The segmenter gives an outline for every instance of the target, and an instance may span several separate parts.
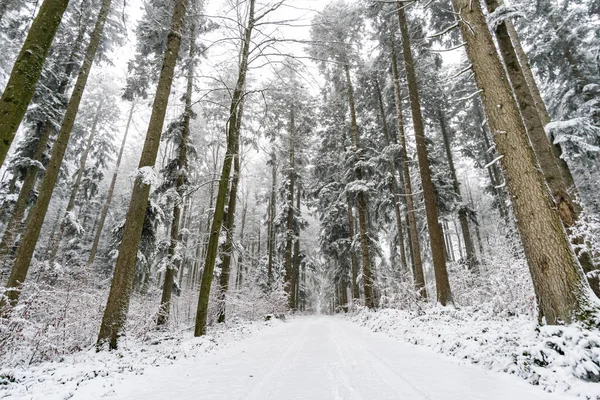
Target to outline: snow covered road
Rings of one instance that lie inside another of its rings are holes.
[[[137,400],[217,400],[287,400],[292,399],[315,400],[380,400],[395,399],[418,400],[536,400],[569,398],[544,393],[515,377],[483,370],[471,365],[457,363],[428,349],[404,344],[380,334],[373,333],[337,317],[314,316],[296,318],[253,337],[234,344],[201,360],[183,360],[173,365],[147,369],[143,375],[129,376],[116,384],[95,380],[77,390],[72,398],[86,400],[99,398]]]

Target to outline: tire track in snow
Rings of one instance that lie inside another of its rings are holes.
[[[307,340],[305,333],[311,325],[304,325],[303,328],[295,333],[294,338],[286,350],[279,356],[277,360],[257,382],[250,386],[248,393],[241,396],[239,400],[265,400],[270,398],[270,396],[274,389],[273,380],[278,375],[283,376],[298,357],[301,349]]]
[[[337,334],[337,338],[333,342],[337,345],[345,360],[351,360],[360,368],[353,380],[354,382],[362,376],[370,378],[375,381],[381,390],[381,383],[384,383],[390,390],[394,392],[394,399],[428,400],[432,400],[430,397],[414,385],[369,348],[365,347],[363,338],[355,336],[350,331],[356,328],[348,324],[342,323],[338,320],[331,320],[330,322]],[[351,329],[346,330],[342,329],[345,326]],[[358,364],[356,360],[360,361]]]

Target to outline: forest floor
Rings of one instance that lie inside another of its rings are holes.
[[[546,393],[516,377],[486,370],[436,353],[428,348],[406,344],[380,333],[375,333],[339,317],[305,316],[294,318],[284,323],[275,323],[270,327],[203,356],[181,358],[168,365],[146,368],[138,373],[129,373],[121,379],[100,376],[86,381],[66,392],[56,389],[57,382],[47,382],[44,396],[44,387],[32,382],[29,393],[22,392],[14,398],[41,399],[97,399],[102,398],[136,400],[172,399],[183,400],[200,398],[229,400],[240,399],[281,400],[285,399],[336,400],[382,399],[479,400],[521,400],[555,400],[569,398]]]

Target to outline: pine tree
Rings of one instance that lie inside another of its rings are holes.
[[[52,149],[52,153],[40,191],[38,199],[32,210],[23,236],[22,243],[17,253],[9,280],[7,284],[8,299],[12,305],[17,303],[20,292],[19,287],[24,283],[29,269],[47,210],[58,176],[74,123],[76,118],[83,93],[86,86],[90,71],[98,49],[110,8],[111,0],[103,0],[97,18],[76,83],[70,98],[56,142]]]
[[[527,133],[497,53],[483,13],[479,3],[465,0],[453,0],[454,9],[461,18],[459,24],[485,108],[489,125],[502,158],[501,164],[505,174],[526,256],[529,266],[538,302],[539,320],[551,324],[587,319],[591,310],[597,306],[596,297],[592,297],[580,266],[572,250],[558,214],[555,209],[543,177],[537,167],[534,151],[528,141]]]
[[[123,231],[123,239],[120,246],[108,300],[104,313],[98,339],[99,346],[108,341],[110,349],[115,349],[126,320],[128,308],[132,290],[138,248],[144,223],[144,216],[148,203],[150,191],[150,183],[147,176],[141,175],[150,173],[150,170],[155,164],[176,64],[179,53],[188,0],[177,0],[174,8],[160,75],[152,109],[152,113],[138,169],[139,172],[134,185]]]
[[[432,181],[427,148],[425,138],[425,133],[421,109],[417,79],[414,66],[407,21],[404,8],[401,3],[397,1],[398,13],[398,18],[401,35],[405,69],[407,79],[415,137],[417,148],[417,155],[425,203],[428,230],[436,281],[437,301],[442,305],[453,302],[449,284],[444,253],[444,241],[439,219],[438,207],[436,201],[436,190]]]
[[[12,70],[10,77],[0,99],[0,165],[3,164],[16,132],[24,116],[28,106],[33,96],[51,45],[64,13],[70,0],[45,0],[32,24],[24,44]]]

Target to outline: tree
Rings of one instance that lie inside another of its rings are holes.
[[[47,210],[59,173],[79,107],[92,65],[102,37],[105,23],[110,9],[111,0],[103,0],[97,18],[76,83],[70,98],[56,142],[52,149],[52,153],[40,191],[38,199],[32,210],[23,236],[22,243],[17,253],[7,285],[7,297],[12,305],[17,303],[20,292],[19,287],[24,283],[29,269]]]
[[[351,60],[356,56],[348,49],[359,42],[359,37],[363,24],[358,8],[354,8],[342,1],[336,1],[327,6],[322,13],[315,18],[311,32],[311,36],[316,43],[325,43],[325,45],[316,45],[310,48],[314,58],[331,61],[336,65],[337,69],[328,73],[333,74],[340,74],[344,81],[350,117],[350,131],[355,155],[355,166],[354,170],[355,182],[348,185],[356,197],[357,202],[363,275],[363,283],[365,295],[365,304],[370,308],[375,307],[375,301],[373,293],[373,281],[370,251],[371,243],[369,236],[368,215],[367,186],[363,176],[364,172],[361,164],[363,157],[355,104],[354,91],[350,71]],[[347,31],[346,26],[353,26],[358,27],[351,34]],[[322,62],[321,69],[326,69],[326,65]]]
[[[175,190],[177,195],[173,209],[173,214],[170,233],[170,240],[168,254],[169,259],[165,274],[160,308],[157,320],[157,325],[164,325],[168,321],[170,310],[170,305],[174,281],[174,277],[178,268],[182,268],[182,255],[177,253],[181,244],[180,229],[182,214],[182,204],[185,200],[185,192],[188,181],[188,150],[190,139],[190,121],[195,117],[192,108],[192,96],[194,85],[195,60],[197,48],[195,40],[196,28],[196,22],[192,20],[189,27],[190,39],[188,58],[187,83],[185,95],[185,109],[181,126],[176,131],[181,133],[177,154],[176,166],[172,169],[170,178],[175,181]]]
[[[117,178],[119,170],[131,124],[135,107],[135,102],[132,102],[128,116],[125,130],[120,148],[114,169],[113,175],[110,182],[104,205],[101,212],[100,218],[97,225],[87,264],[89,266],[93,265],[97,253],[100,240],[108,213],[113,197]]]
[[[534,80],[529,79],[529,83],[524,71],[527,67],[527,58],[520,60],[512,40],[519,41],[515,30],[511,38],[509,27],[509,22],[501,20],[495,24],[495,33],[502,58],[523,119],[538,162],[553,196],[560,217],[567,230],[573,227],[578,220],[582,210],[580,205],[574,201],[572,194],[577,194],[577,189],[573,183],[573,178],[567,164],[561,161],[556,152],[556,148],[550,141],[546,133],[542,115],[547,116],[543,100],[538,99],[538,107],[532,93],[537,91],[537,86]],[[586,273],[593,272],[596,268],[588,251],[579,249],[578,259]],[[496,12],[501,4],[498,0],[486,0],[486,4],[490,13]],[[597,277],[590,277],[589,282],[596,295],[600,295],[600,286]],[[578,237],[574,239],[574,244],[584,244],[584,238]]]
[[[570,244],[543,177],[537,168],[535,154],[528,140],[527,133],[488,28],[480,3],[466,0],[453,0],[454,9],[460,17],[459,24],[480,93],[501,160],[525,252],[532,278],[538,303],[538,319],[549,324],[569,323],[575,320],[588,320],[591,311],[598,307],[596,297],[590,294],[589,287]]]
[[[237,152],[238,117],[241,118],[240,107],[243,100],[249,61],[250,49],[253,31],[256,23],[266,16],[266,13],[255,17],[255,0],[250,0],[248,7],[248,18],[243,30],[237,81],[232,95],[227,130],[227,147],[221,173],[213,218],[210,230],[210,236],[205,258],[204,271],[202,277],[194,334],[196,336],[204,335],[206,331],[209,298],[218,248],[218,244],[222,226],[226,199],[229,188],[229,180],[232,164]]]
[[[398,135],[401,152],[402,171],[401,175],[407,204],[409,241],[411,250],[411,255],[413,262],[413,271],[415,288],[421,298],[426,299],[427,295],[425,288],[425,280],[423,270],[421,254],[414,202],[409,166],[409,160],[407,148],[405,130],[403,120],[403,114],[402,97],[400,85],[400,79],[398,70],[396,53],[394,45],[392,40],[391,66],[394,88],[396,112]]]
[[[134,184],[123,232],[123,239],[120,246],[111,287],[98,338],[98,346],[108,342],[110,348],[115,350],[120,335],[125,323],[132,290],[137,254],[144,222],[144,217],[148,203],[151,182],[152,168],[156,161],[159,145],[176,64],[180,47],[188,0],[177,0],[174,8],[160,75],[152,109],[152,113],[138,169],[138,174]]]
[[[444,252],[444,241],[439,219],[438,207],[436,201],[436,190],[433,184],[428,157],[428,152],[425,139],[425,133],[419,95],[418,84],[414,66],[407,21],[404,8],[401,3],[397,1],[399,27],[401,33],[405,70],[407,79],[415,137],[417,148],[417,155],[425,203],[428,231],[436,281],[437,301],[442,305],[453,302],[449,284]]]
[[[32,98],[49,50],[64,13],[70,0],[45,0],[32,24],[24,44],[12,70],[10,77],[0,99],[0,165],[4,164],[5,158],[12,143],[15,134],[24,116],[28,106]]]

